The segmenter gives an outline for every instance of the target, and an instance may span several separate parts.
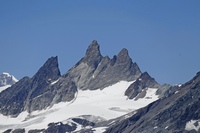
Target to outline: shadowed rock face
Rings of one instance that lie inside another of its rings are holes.
[[[5,115],[11,115],[16,116],[20,113],[25,110],[27,110],[30,112],[34,110],[40,110],[45,108],[49,106],[58,92],[59,88],[57,88],[50,86],[51,83],[56,80],[60,77],[60,70],[59,72],[57,57],[50,57],[45,63],[32,78],[28,78],[28,77],[23,78],[18,82],[6,90],[1,93],[0,94],[0,100],[1,98],[0,105],[0,112]],[[76,87],[72,86],[75,84],[67,82],[64,84],[68,84],[70,86],[66,89],[76,89]]]
[[[24,103],[31,89],[29,85],[30,81],[30,79],[29,77],[25,77],[23,78],[15,84],[11,86],[11,87],[0,93],[0,113],[6,115],[12,115],[16,116],[21,112],[24,110]]]
[[[194,130],[189,131],[185,130],[186,123],[190,121],[191,120],[199,120],[200,118],[200,73],[196,73],[198,74],[191,80],[180,87],[179,92],[173,94],[168,97],[165,97],[154,102],[143,108],[138,110],[136,114],[132,115],[131,117],[124,120],[122,120],[111,127],[105,132],[108,133],[114,132],[127,133],[131,133],[129,132],[136,133],[140,132],[142,133],[146,133],[150,132],[159,133],[177,132],[177,133],[200,132],[200,128],[198,131]]]
[[[133,99],[134,98],[145,89],[148,87],[151,88],[159,88],[160,86],[155,80],[155,79],[150,76],[147,72],[143,72],[145,73],[142,73],[140,77],[133,83],[129,86],[125,93],[126,97],[127,95],[129,99]]]
[[[30,90],[25,102],[24,108],[30,112],[36,110],[41,110],[56,103],[63,101],[71,101],[74,97],[75,94],[77,90],[77,88],[73,82],[67,78],[63,79],[62,77],[61,79],[60,71],[58,67],[58,61],[57,57],[50,57],[46,62],[38,71],[33,77],[30,82],[30,84],[31,90]],[[55,84],[51,84],[54,82],[55,82]]]

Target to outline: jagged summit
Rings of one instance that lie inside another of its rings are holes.
[[[38,78],[38,80],[41,80],[45,78],[45,80],[53,81],[57,79],[57,78],[61,76],[58,63],[58,57],[56,56],[54,57],[52,57],[47,60],[44,64],[33,77],[34,78]]]
[[[125,48],[124,48],[118,53],[117,57],[117,61],[120,62],[131,62],[132,61],[128,53],[128,50]]]
[[[91,41],[93,42],[91,43],[86,51],[86,55],[84,56],[88,57],[89,56],[90,58],[91,55],[95,57],[100,56],[101,56],[100,49],[99,50],[100,47],[96,40],[93,40],[95,41]]]
[[[63,76],[66,77],[70,77],[76,84],[79,89],[83,89],[84,90],[88,89],[90,90],[94,90],[108,86],[118,82],[122,80],[128,81],[132,81],[140,76],[141,72],[137,64],[132,62],[132,61],[128,54],[128,50],[124,48],[124,49],[121,50],[117,56],[116,55],[111,59],[107,56],[102,56],[99,49],[100,47],[96,40],[94,40],[89,46],[87,50],[86,51],[86,55],[71,69]]]
[[[93,40],[95,41],[91,41],[93,42],[91,43],[86,51],[86,53],[83,59],[83,62],[87,63],[90,67],[91,66],[96,67],[101,60],[102,58],[102,56],[100,52],[100,47],[96,40]]]
[[[29,112],[36,110],[40,110],[59,102],[73,100],[77,91],[80,90],[93,90],[102,89],[109,86],[114,84],[120,81],[132,81],[138,78],[142,74],[137,64],[132,62],[132,61],[128,54],[128,50],[124,48],[116,55],[111,59],[107,56],[102,56],[100,52],[100,46],[95,39],[89,46],[84,57],[73,67],[65,74],[61,76],[58,63],[58,57],[52,57],[48,59],[32,78],[27,78],[20,80],[21,81],[7,90],[14,92],[8,96],[10,97],[5,98],[6,92],[0,93],[0,97],[4,98],[0,103],[0,107],[4,108],[0,112],[6,115],[17,115],[21,112],[25,110]],[[20,94],[20,100],[18,97]],[[18,107],[16,111],[16,106]],[[20,91],[16,91],[20,89]],[[26,83],[26,85],[23,84]],[[9,102],[6,101],[9,100]],[[18,102],[18,104],[15,103]]]

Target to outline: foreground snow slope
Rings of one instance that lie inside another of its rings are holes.
[[[86,91],[79,90],[77,94],[75,99],[71,102],[65,102],[57,104],[50,108],[40,111],[36,111],[29,114],[26,112],[22,112],[17,118],[13,118],[6,116],[0,115],[0,132],[7,130],[5,129],[25,128],[27,132],[29,129],[40,129],[47,128],[47,125],[52,122],[66,122],[66,120],[73,117],[77,117],[83,115],[91,115],[103,117],[107,120],[118,117],[145,106],[154,101],[158,99],[158,96],[154,93],[158,90],[154,88],[149,88],[145,91],[147,92],[145,97],[137,100],[129,100],[124,94],[125,90],[129,87],[130,84],[134,82],[121,81],[111,86],[107,87],[102,90],[98,89],[99,90],[84,90]]]

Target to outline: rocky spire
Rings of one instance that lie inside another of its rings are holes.
[[[56,55],[56,57],[52,57],[47,60],[44,64],[38,71],[31,79],[30,86],[31,84],[31,91],[30,91],[28,96],[27,98],[26,107],[28,107],[29,103],[29,99],[31,99],[38,96],[47,91],[48,88],[45,87],[47,86],[52,82],[58,79],[61,75],[60,76],[60,71],[58,67],[58,59]]]
[[[33,79],[37,78],[39,80],[49,80],[53,81],[57,79],[61,75],[60,72],[58,65],[58,57],[56,56],[57,57],[52,57],[47,60],[44,64],[38,71],[34,76]]]
[[[126,62],[131,60],[130,56],[129,58],[128,50],[125,48],[124,48],[118,53],[117,58],[117,60],[120,62]]]
[[[83,61],[88,64],[88,65],[93,67],[97,67],[97,66],[101,60],[102,58],[102,56],[99,49],[100,47],[96,40],[93,40],[92,43],[91,43],[86,51],[86,55],[84,56]]]

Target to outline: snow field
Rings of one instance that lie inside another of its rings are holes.
[[[199,131],[200,129],[200,120],[192,120],[188,122],[187,122],[185,127],[186,128],[184,129],[189,131],[195,129],[193,130]],[[195,125],[195,123],[196,123],[196,124]]]
[[[10,87],[12,86],[10,85],[7,85],[0,87],[0,93],[4,90],[5,90]]]

